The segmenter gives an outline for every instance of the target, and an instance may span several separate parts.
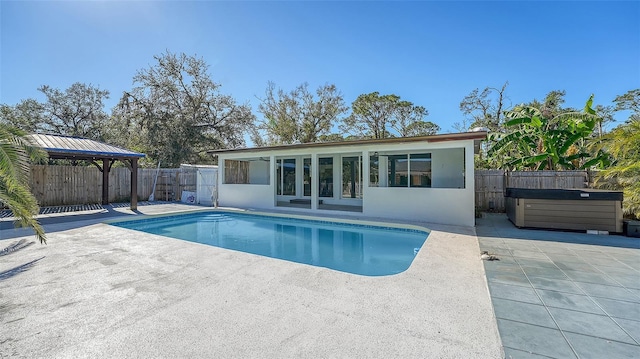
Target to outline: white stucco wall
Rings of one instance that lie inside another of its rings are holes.
[[[465,189],[431,188],[378,187],[365,188],[363,204],[363,215],[370,217],[388,218],[467,226],[473,226],[475,222],[473,202],[469,203],[469,191]]]
[[[219,190],[218,197],[219,206],[226,207],[231,207],[251,209],[267,209],[274,208],[274,192],[272,185],[235,184],[219,184]]]
[[[377,145],[338,145],[330,147],[316,147],[249,151],[223,153],[219,154],[219,163],[224,164],[224,160],[257,157],[268,157],[271,176],[269,185],[226,184],[220,183],[219,196],[220,206],[244,208],[267,209],[276,208],[275,180],[275,158],[312,157],[312,167],[316,169],[318,158],[334,156],[334,178],[339,179],[341,163],[339,160],[341,155],[363,155],[363,176],[364,182],[362,206],[363,213],[341,212],[347,215],[362,215],[370,217],[411,220],[455,225],[474,226],[474,195],[473,140],[457,140],[452,141],[433,142],[388,143]],[[402,153],[432,153],[432,188],[368,187],[368,157],[375,152]],[[326,204],[334,201],[318,197],[317,171],[312,170],[312,208],[316,207],[317,199],[324,199]],[[306,212],[329,213],[320,209],[305,209]],[[340,191],[339,180],[334,191]],[[219,171],[225,172],[222,164]]]

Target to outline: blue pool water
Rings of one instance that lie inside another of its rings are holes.
[[[418,250],[425,243],[428,232],[409,229],[343,224],[333,222],[285,218],[235,213],[207,212],[111,223],[116,226],[179,239],[295,262],[324,267],[340,271],[369,276],[379,276],[397,274],[409,268]]]

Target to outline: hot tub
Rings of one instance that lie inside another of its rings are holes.
[[[622,203],[623,197],[622,192],[590,189],[535,189],[507,188],[505,198],[508,218],[518,227],[546,228],[553,229],[580,230],[593,230],[620,233],[623,229]]]

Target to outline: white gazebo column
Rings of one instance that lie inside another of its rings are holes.
[[[310,181],[311,179],[311,210],[318,210],[319,190],[319,167],[318,154],[314,152],[311,156]]]

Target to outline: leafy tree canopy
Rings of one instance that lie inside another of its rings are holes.
[[[43,104],[34,99],[25,99],[14,106],[6,105],[7,104],[0,105],[0,122],[22,130],[28,133],[34,133],[39,132],[39,129],[43,127],[45,110]]]
[[[156,63],[147,69],[139,70],[134,77],[134,88],[124,93],[114,113],[113,128],[127,129],[128,144],[139,142],[140,150],[146,153],[155,161],[162,161],[163,165],[176,167],[185,162],[202,162],[207,160],[205,152],[212,149],[241,147],[245,145],[244,135],[251,130],[255,119],[248,104],[238,105],[231,96],[221,94],[219,90],[221,85],[214,82],[208,72],[208,66],[203,59],[183,54],[175,54],[168,52],[154,57]]]
[[[100,141],[104,140],[105,127],[108,116],[105,112],[103,101],[109,98],[109,92],[94,86],[76,82],[64,91],[45,85],[37,89],[45,95],[46,101],[41,103],[34,99],[23,100],[15,106],[1,105],[0,114],[4,122],[28,132],[40,132],[83,137]]]
[[[596,183],[599,187],[619,190],[623,190],[624,194],[623,209],[626,215],[640,219],[640,118],[631,118],[626,123],[622,124],[603,137],[603,142],[606,149],[613,158],[613,164],[599,173]]]
[[[336,133],[332,133],[330,134],[324,135],[320,135],[318,139],[318,142],[339,142],[344,141],[349,139],[342,136],[344,135]]]
[[[502,128],[504,117],[503,112],[507,106],[506,103],[508,99],[505,93],[509,82],[505,82],[501,88],[486,87],[481,91],[477,88],[463,98],[459,106],[460,110],[466,117],[462,123],[455,123],[453,127],[460,132],[465,132],[476,127],[482,127],[487,128],[493,132],[499,132]]]
[[[501,157],[502,167],[517,170],[528,169],[541,170],[582,169],[591,167],[595,165],[607,165],[608,156],[602,152],[594,154],[587,152],[585,141],[589,139],[599,119],[593,107],[593,94],[587,102],[582,112],[570,111],[555,114],[551,111],[546,111],[530,106],[518,106],[513,110],[506,113],[508,120],[504,125],[511,130],[508,134],[492,134],[491,138],[495,141],[488,152],[489,156]]]
[[[434,135],[441,129],[438,125],[432,122],[422,120],[428,115],[428,111],[423,106],[416,106],[407,101],[402,101],[398,104],[394,118],[390,123],[392,128],[397,131],[400,137],[405,137],[429,135]]]
[[[259,105],[259,111],[264,115],[264,120],[258,127],[258,131],[251,136],[255,144],[262,145],[318,142],[329,137],[332,126],[338,122],[348,109],[345,105],[343,96],[333,83],[320,86],[313,93],[309,89],[307,83],[303,83],[291,91],[286,93],[283,89],[276,89],[274,82],[269,82],[265,94]],[[261,132],[267,133],[265,139]]]
[[[396,94],[380,95],[378,91],[367,94],[361,94],[352,104],[352,113],[344,121],[340,127],[342,131],[349,134],[354,138],[368,138],[379,139],[400,136],[409,136],[434,134],[440,129],[435,123],[424,121],[429,112],[423,107],[415,105],[408,101],[404,101]]]
[[[615,111],[625,111],[623,110],[631,111],[631,115],[628,122],[632,122],[635,120],[640,120],[640,89],[633,89],[622,95],[617,96],[614,100],[615,106]]]

